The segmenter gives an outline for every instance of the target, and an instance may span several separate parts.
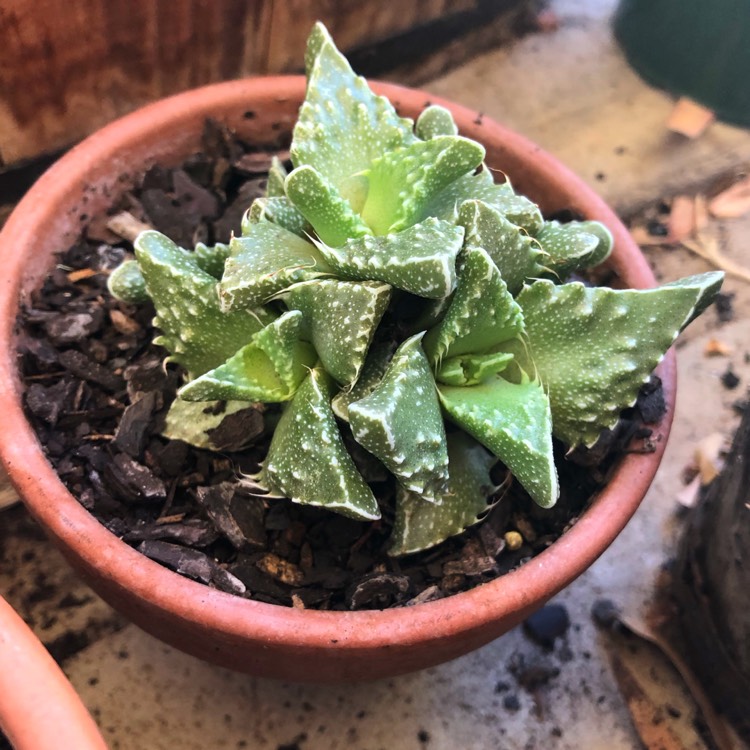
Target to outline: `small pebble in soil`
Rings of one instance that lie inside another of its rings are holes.
[[[592,618],[597,625],[604,628],[611,628],[619,619],[619,608],[611,599],[599,599],[592,605],[591,614]]]
[[[740,383],[740,379],[733,371],[729,366],[726,371],[721,375],[721,380],[722,384],[726,389],[731,390],[735,389]]]
[[[648,222],[647,227],[647,231],[651,236],[666,237],[668,233],[668,229],[666,225],[662,222],[654,219]]]
[[[532,614],[523,624],[524,631],[529,638],[549,651],[553,648],[556,639],[565,635],[570,625],[570,619],[566,608],[559,604],[549,604]]]
[[[518,697],[515,693],[511,693],[513,694],[506,695],[503,700],[503,705],[505,709],[514,712],[520,710],[521,706],[520,701]]]
[[[509,531],[505,533],[504,538],[505,543],[508,550],[513,551],[520,549],[523,544],[523,538],[521,534],[517,531]]]
[[[431,738],[429,732],[423,729],[418,731],[417,735],[418,741],[422,744],[428,744]]]

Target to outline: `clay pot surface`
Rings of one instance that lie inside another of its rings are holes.
[[[291,130],[304,93],[303,77],[269,77],[228,82],[191,91],[150,105],[100,130],[60,159],[30,190],[1,231],[4,271],[0,294],[0,408],[3,418],[0,453],[12,480],[29,509],[81,576],[118,611],[161,640],[210,662],[257,675],[300,681],[327,682],[375,679],[421,669],[460,656],[504,634],[582,573],[612,542],[639,505],[659,465],[674,412],[675,366],[670,353],[659,368],[669,409],[658,429],[655,453],[625,456],[609,483],[575,525],[555,543],[519,569],[465,593],[408,608],[350,612],[301,611],[231,596],[187,579],[142,556],[104,528],[70,494],[47,461],[36,436],[22,411],[14,329],[20,301],[27,299],[54,263],[54,254],[68,248],[81,233],[81,216],[103,211],[154,162],[175,166],[196,149],[207,116],[226,123],[244,138],[267,144],[280,129]],[[541,148],[484,116],[426,93],[388,84],[373,84],[375,91],[389,97],[401,114],[416,117],[427,103],[440,103],[452,111],[462,134],[485,144],[489,167],[508,173],[516,189],[537,201],[545,212],[569,209],[608,225],[616,240],[610,264],[626,287],[648,288],[656,282],[641,252],[617,217],[590,188]]]
[[[0,598],[0,727],[16,750],[59,750],[64,747],[79,750],[106,750],[106,746],[95,723],[60,669],[35,635],[4,599]]]

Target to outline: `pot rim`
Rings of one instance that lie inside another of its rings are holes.
[[[198,113],[201,118],[234,102],[239,109],[261,95],[283,102],[302,99],[304,88],[303,76],[270,76],[214,84],[169,97],[142,108],[97,131],[67,153],[42,176],[19,203],[0,234],[6,269],[0,289],[0,403],[5,427],[0,436],[0,458],[28,509],[62,547],[72,551],[85,566],[118,590],[131,592],[151,608],[193,623],[205,631],[219,632],[276,644],[358,650],[380,645],[403,646],[476,630],[490,622],[518,615],[544,602],[581,574],[611,543],[636,510],[655,474],[665,448],[674,410],[676,374],[674,356],[671,349],[657,370],[663,382],[667,411],[657,429],[661,435],[652,454],[626,454],[605,487],[569,531],[523,566],[466,592],[406,608],[344,612],[301,610],[240,598],[183,577],[145,557],[112,534],[71,495],[45,457],[40,444],[23,412],[14,331],[22,284],[29,272],[25,262],[29,251],[41,242],[40,228],[49,220],[48,205],[65,205],[65,194],[112,160],[113,151],[166,132]],[[418,90],[371,81],[374,90],[397,103],[414,98],[449,107],[465,133],[464,123],[481,124],[485,139],[496,139],[518,158],[533,160],[536,168],[555,182],[565,181],[585,217],[602,221],[611,229],[616,243],[610,266],[633,288],[655,287],[655,278],[639,249],[615,214],[583,181],[532,142],[472,110]]]
[[[0,597],[0,725],[16,750],[55,750],[60,747],[81,750],[106,750],[106,746],[94,721],[70,683],[39,640],[6,600]]]

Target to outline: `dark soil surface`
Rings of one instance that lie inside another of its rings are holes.
[[[131,251],[131,246],[106,229],[106,217],[94,217],[79,243],[61,254],[57,265],[18,322],[26,411],[48,457],[73,495],[110,531],[151,558],[188,577],[239,596],[293,607],[343,610],[401,606],[435,599],[475,587],[519,566],[556,540],[576,519],[635,437],[639,450],[648,450],[649,429],[643,424],[658,422],[665,408],[658,379],[644,387],[637,406],[624,412],[620,425],[591,450],[579,450],[566,457],[563,445],[555,445],[562,492],[556,508],[541,511],[516,482],[504,482],[504,495],[483,523],[427,552],[392,560],[385,551],[393,517],[393,485],[368,457],[356,456],[382,505],[383,519],[375,523],[360,523],[323,510],[257,496],[239,484],[239,473],[255,473],[266,453],[276,407],[258,407],[239,412],[222,425],[222,453],[211,453],[161,436],[165,415],[182,378],[177,368],[163,369],[164,350],[151,344],[152,307],[130,307],[113,299],[106,290],[107,274]],[[112,213],[125,210],[189,248],[197,242],[227,241],[253,199],[263,193],[271,152],[287,158],[286,143],[275,143],[268,152],[250,148],[212,123],[207,123],[202,150],[177,169],[151,168],[138,187],[113,207]],[[497,480],[507,472],[498,466]]]

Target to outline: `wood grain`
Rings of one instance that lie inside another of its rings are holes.
[[[489,3],[485,0],[400,0],[396,4],[375,0],[103,0],[34,0],[5,0],[0,7],[0,167],[16,164],[23,160],[67,146],[107,122],[151,100],[209,82],[257,74],[301,70],[305,39],[314,20],[321,19],[328,25],[342,49],[347,51],[376,43],[437,20],[475,13],[492,13],[508,5],[519,5],[520,0]]]

